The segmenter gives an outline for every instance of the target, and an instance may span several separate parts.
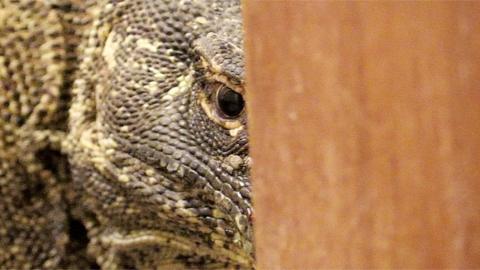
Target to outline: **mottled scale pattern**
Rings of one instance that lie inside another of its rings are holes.
[[[197,269],[254,268],[254,257],[251,191],[249,167],[247,123],[245,110],[234,117],[224,117],[216,94],[221,88],[244,95],[244,62],[241,6],[239,0],[0,0],[0,269],[51,269],[58,268],[81,269],[92,268],[117,269]]]

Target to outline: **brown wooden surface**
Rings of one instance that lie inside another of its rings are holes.
[[[253,176],[258,265],[260,269],[376,268],[480,268],[480,2],[325,2],[263,1],[247,0],[244,4],[247,52],[249,119],[251,138],[251,149],[254,161]]]

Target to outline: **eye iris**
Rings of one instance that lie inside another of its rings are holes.
[[[236,92],[229,88],[223,88],[218,91],[217,100],[218,106],[225,115],[229,117],[237,117],[243,110],[245,103],[242,95]]]

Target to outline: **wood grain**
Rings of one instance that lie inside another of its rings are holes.
[[[256,243],[259,269],[380,268],[480,268],[480,2],[337,2],[315,1],[308,2],[247,0],[244,4],[248,79],[247,93],[253,167]]]

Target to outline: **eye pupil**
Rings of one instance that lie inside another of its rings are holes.
[[[228,117],[233,118],[239,116],[242,112],[244,108],[245,104],[244,100],[241,94],[232,90],[232,89],[226,87],[222,87],[218,92],[217,97],[217,103],[219,108],[222,112],[224,114]]]

